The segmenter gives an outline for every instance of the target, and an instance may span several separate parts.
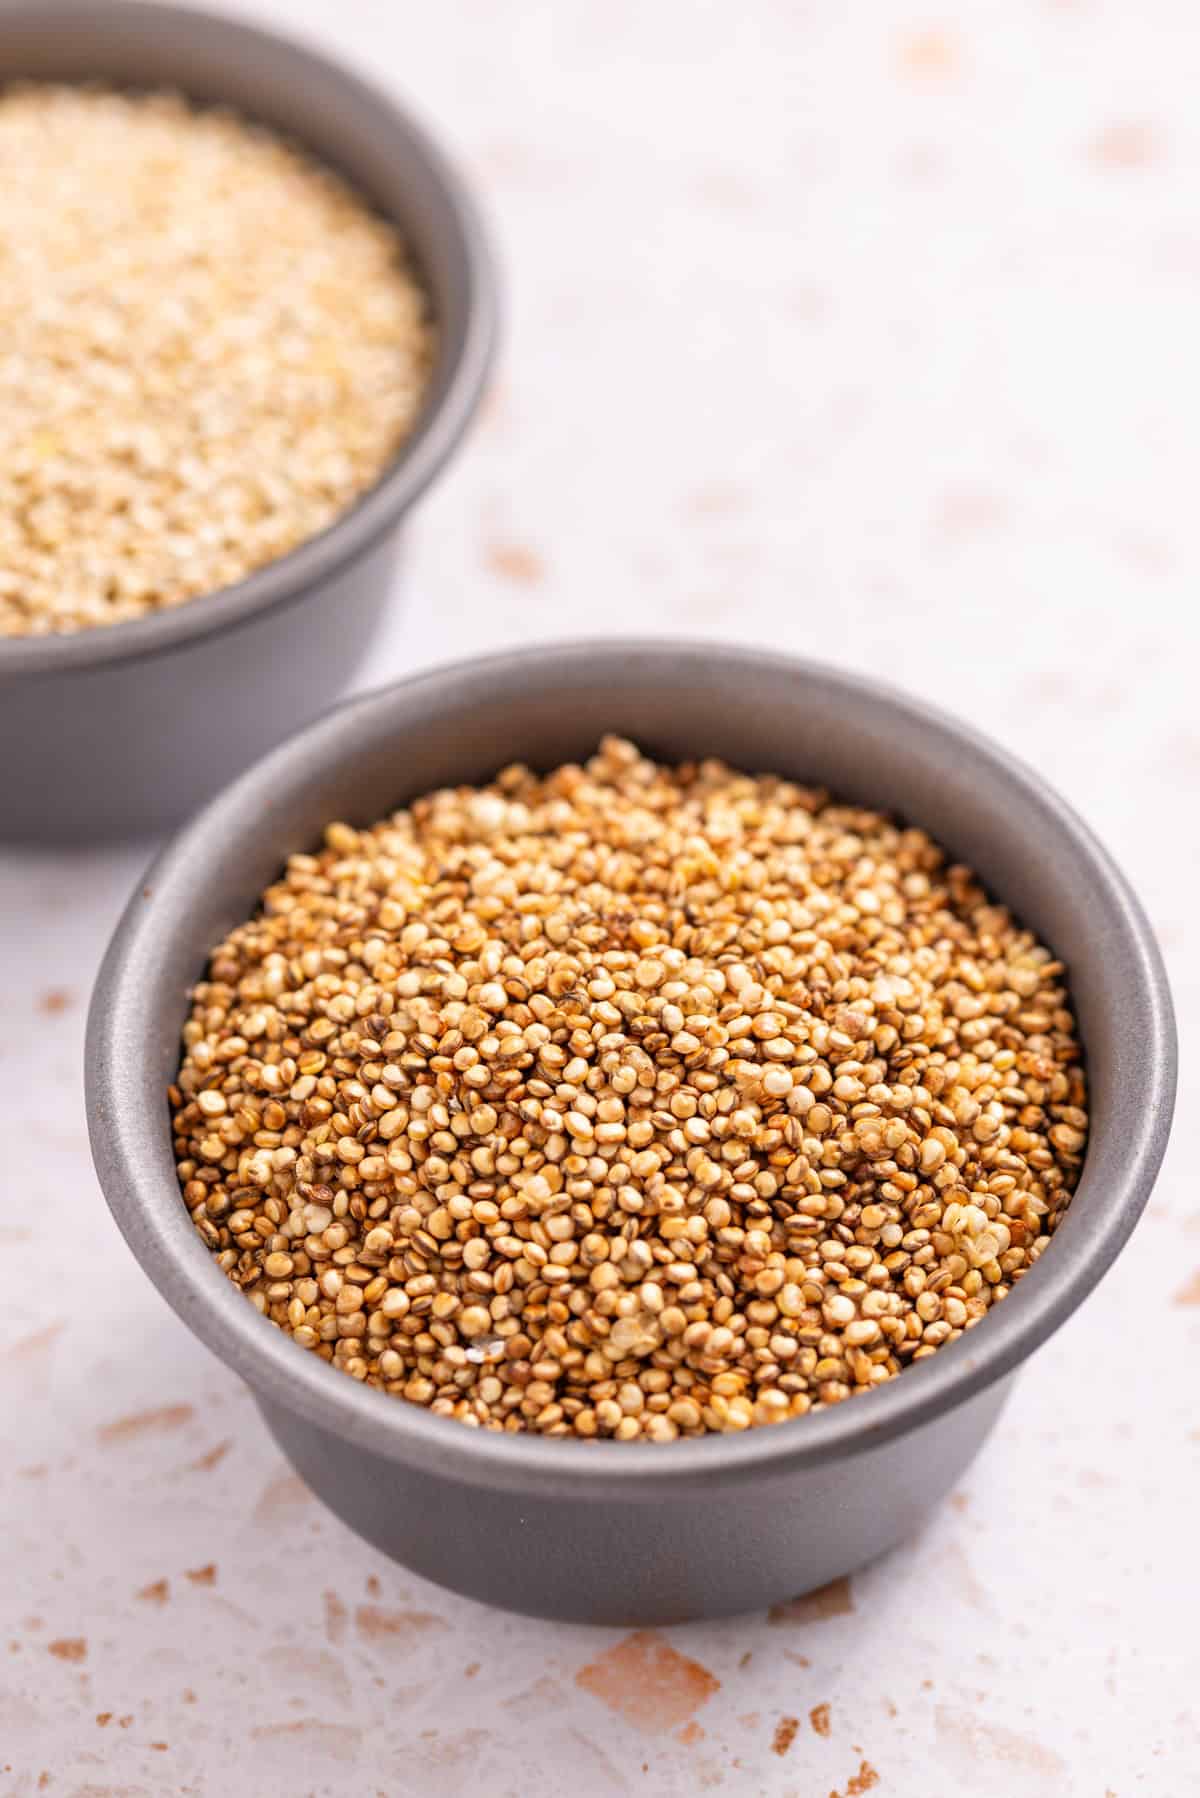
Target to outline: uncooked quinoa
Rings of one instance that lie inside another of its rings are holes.
[[[325,528],[377,479],[415,423],[431,360],[432,338],[425,298],[395,232],[334,175],[274,136],[222,110],[197,110],[176,96],[27,83],[0,92],[0,636],[59,633],[131,619],[229,585]]]
[[[920,830],[773,777],[750,777],[711,761],[668,769],[610,738],[591,761],[543,776],[510,766],[489,787],[436,792],[365,831],[333,823],[319,852],[293,856],[256,917],[231,932],[196,989],[171,1105],[182,1194],[201,1238],[258,1310],[301,1345],[356,1379],[475,1427],[660,1441],[783,1421],[872,1389],[975,1326],[1044,1251],[1077,1182],[1087,1137],[1085,1078],[1061,963]]]

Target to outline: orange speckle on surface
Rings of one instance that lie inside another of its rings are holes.
[[[98,1438],[101,1444],[108,1445],[129,1441],[143,1436],[176,1430],[190,1421],[194,1413],[194,1407],[189,1404],[178,1404],[149,1410],[124,1417],[100,1428]]]
[[[794,1625],[826,1620],[853,1613],[855,1608],[849,1577],[842,1577],[802,1595],[771,1607],[768,1616],[768,1622],[775,1625]]]
[[[902,179],[912,184],[925,185],[939,180],[946,173],[946,160],[944,154],[937,146],[926,143],[911,143],[897,153],[895,166]]]
[[[12,1343],[6,1351],[7,1358],[16,1361],[28,1360],[39,1356],[50,1348],[66,1326],[64,1320],[59,1320]]]
[[[333,1643],[340,1642],[344,1636],[347,1619],[347,1611],[345,1605],[334,1591],[326,1590],[323,1595],[326,1638]]]
[[[943,29],[930,28],[904,36],[897,47],[897,68],[905,79],[923,85],[939,85],[953,80],[960,72],[962,59],[959,43],[951,33]]]
[[[827,1798],[860,1798],[880,1784],[880,1775],[865,1759],[860,1762],[859,1771],[850,1777],[843,1793],[837,1790],[831,1790]]]
[[[74,995],[66,988],[48,988],[40,994],[37,1002],[39,1011],[47,1015],[61,1014],[74,1003]]]
[[[366,1581],[366,1590],[370,1596],[377,1597],[381,1594],[382,1587],[379,1578],[375,1575],[369,1575]]]
[[[806,1669],[810,1668],[812,1663],[809,1657],[795,1651],[789,1649],[784,1651],[784,1657],[794,1664]]]
[[[799,1728],[799,1718],[792,1716],[783,1716],[776,1727],[772,1743],[772,1749],[775,1754],[781,1757],[786,1755],[791,1747]]]
[[[967,1494],[963,1492],[956,1492],[951,1495],[949,1502],[953,1509],[961,1513],[967,1511],[969,1504],[969,1498]]]
[[[822,1702],[811,1709],[809,1713],[810,1722],[814,1732],[823,1737],[829,1737],[831,1728],[831,1705],[827,1702]]]
[[[938,1704],[935,1713],[935,1733],[938,1740],[955,1742],[978,1762],[1005,1762],[1012,1766],[1059,1781],[1066,1779],[1069,1769],[1063,1757],[1032,1739],[1000,1725],[984,1722],[971,1711],[958,1711],[948,1704]]]
[[[686,510],[689,516],[697,518],[715,518],[733,516],[745,508],[745,495],[742,489],[727,483],[712,483],[693,492],[686,501]]]
[[[250,1732],[252,1741],[265,1743],[295,1741],[305,1750],[338,1760],[353,1762],[362,1744],[363,1730],[355,1725],[341,1725],[314,1719],[294,1721],[255,1727]]]
[[[136,1593],[137,1598],[145,1601],[160,1604],[167,1602],[169,1595],[169,1581],[165,1578],[161,1578],[148,1584]]]
[[[288,1469],[277,1474],[264,1489],[253,1511],[253,1521],[260,1524],[278,1524],[312,1502],[312,1495],[302,1479]]]
[[[152,1750],[163,1752],[168,1751],[169,1744],[164,1741],[152,1741],[149,1745]]]
[[[122,1716],[118,1720],[118,1727],[125,1729],[129,1728],[132,1724],[134,1719],[132,1714]]]
[[[215,1447],[188,1464],[188,1471],[209,1471],[213,1469],[221,1462],[232,1446],[232,1439],[226,1439],[219,1443]]]
[[[1162,539],[1148,533],[1137,531],[1128,531],[1120,534],[1115,541],[1116,550],[1129,564],[1140,572],[1152,575],[1160,575],[1169,571],[1173,560],[1170,548]]]
[[[992,1607],[988,1591],[976,1576],[968,1556],[960,1543],[954,1542],[949,1545],[946,1551],[946,1564],[957,1578],[963,1598],[975,1609],[986,1612]]]
[[[40,1791],[49,1789],[51,1782],[51,1774],[47,1771],[41,1771],[36,1788]]]
[[[898,1709],[893,1700],[889,1699],[885,1701],[885,1706],[887,1713],[890,1718],[895,1718],[898,1714]]]
[[[1043,668],[1030,676],[1024,684],[1024,693],[1033,705],[1039,707],[1062,704],[1070,701],[1073,689],[1070,677],[1061,669]]]
[[[194,1704],[198,1701],[195,1692],[190,1688],[185,1688],[182,1694],[183,1703]]]
[[[98,1726],[105,1727],[111,1721],[113,1714],[110,1710],[96,1714],[96,1722]]]
[[[683,1725],[720,1689],[720,1682],[698,1662],[677,1652],[657,1631],[645,1630],[634,1632],[576,1673],[576,1683],[633,1727],[649,1734],[669,1731]]]
[[[1200,1306],[1200,1271],[1198,1271],[1179,1289],[1174,1298],[1173,1303],[1179,1307],[1193,1307]]]
[[[1144,122],[1132,121],[1117,121],[1102,129],[1091,141],[1090,158],[1099,167],[1111,169],[1133,169],[1143,167],[1154,161],[1160,153],[1160,146],[1154,129]]]
[[[734,168],[713,167],[700,174],[696,182],[696,191],[700,199],[715,210],[733,212],[745,212],[753,209],[756,197],[754,187]]]
[[[464,1678],[472,1678],[476,1676],[480,1668],[480,1663],[476,1661],[469,1664],[464,1670]]]
[[[753,1651],[747,1649],[741,1656],[738,1663],[739,1669],[743,1669],[750,1665],[753,1657]]]
[[[676,1740],[686,1746],[691,1746],[705,1739],[706,1733],[702,1725],[693,1719],[676,1732]]]
[[[406,1759],[426,1774],[433,1773],[436,1790],[460,1792],[464,1789],[451,1770],[461,1773],[478,1765],[489,1741],[488,1731],[459,1728],[444,1732],[433,1729],[424,1729],[420,1732],[419,1745],[410,1742],[406,1747]],[[447,1783],[447,1774],[452,1784]]]
[[[211,1586],[215,1584],[217,1569],[215,1563],[209,1563],[201,1567],[186,1571],[186,1578],[195,1585],[204,1586]]]
[[[829,318],[833,310],[833,303],[828,293],[817,287],[807,284],[798,284],[788,290],[785,302],[789,314],[809,324],[816,324]]]
[[[481,427],[487,429],[498,429],[507,423],[510,409],[510,397],[506,389],[498,382],[493,382],[486,389],[480,402],[477,414],[477,418]]]
[[[950,490],[943,494],[936,511],[934,521],[935,528],[940,537],[949,541],[960,541],[1003,526],[1008,521],[1009,509],[999,495],[979,489],[963,487]]]
[[[69,1662],[82,1662],[87,1656],[87,1639],[82,1637],[76,1638],[57,1638],[47,1644],[48,1652],[56,1658]]]
[[[393,1643],[407,1649],[414,1647],[422,1637],[447,1628],[445,1620],[433,1613],[413,1610],[384,1610],[380,1606],[358,1606],[355,1613],[355,1624],[360,1635],[369,1641]]]
[[[563,1709],[563,1690],[558,1680],[547,1674],[537,1679],[528,1687],[504,1701],[505,1709],[521,1719],[531,1721],[545,1716],[560,1715]]]
[[[513,542],[494,542],[488,546],[486,554],[487,565],[492,572],[511,582],[524,585],[537,585],[542,579],[545,573],[543,560],[532,548]]]
[[[485,180],[493,178],[527,180],[545,172],[536,147],[513,138],[492,140],[480,150],[475,160],[480,177]]]

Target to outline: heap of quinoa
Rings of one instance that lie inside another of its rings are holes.
[[[747,776],[714,761],[663,768],[614,737],[587,763],[541,775],[510,766],[485,788],[437,791],[365,831],[334,823],[317,853],[293,856],[259,911],[218,946],[193,999],[172,1106],[182,1198],[216,1262],[268,1320],[347,1375],[477,1428],[662,1441],[783,1421],[871,1390],[978,1324],[1046,1248],[1077,1183],[1087,1137],[1085,1078],[1061,963],[920,830],[770,776]]]
[[[221,109],[195,109],[179,96],[27,82],[0,91],[0,637],[63,633],[135,619],[229,585],[324,529],[379,477],[417,420],[434,344],[428,304],[396,232],[336,176],[266,130]]]

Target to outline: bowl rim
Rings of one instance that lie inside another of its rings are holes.
[[[149,1276],[190,1328],[249,1384],[256,1396],[376,1455],[486,1489],[551,1493],[579,1502],[660,1497],[671,1490],[781,1475],[872,1449],[975,1397],[1010,1372],[1063,1323],[1105,1273],[1141,1215],[1165,1151],[1174,1101],[1177,1049],[1172,1005],[1163,963],[1148,920],[1123,875],[1087,825],[1032,769],[966,723],[886,684],[820,663],[712,642],[646,638],[572,640],[452,662],[342,703],[280,745],[218,795],[161,851],[132,897],[104,958],[90,1006],[86,1050],[87,1113],[94,1162],[112,1215]],[[248,1304],[192,1233],[175,1184],[154,1179],[142,1151],[164,1127],[164,1115],[148,1117],[140,1101],[146,1045],[140,989],[188,908],[196,869],[233,854],[228,819],[260,810],[264,797],[396,729],[408,704],[463,709],[463,677],[494,683],[553,680],[568,667],[607,658],[658,659],[666,680],[682,658],[737,664],[747,682],[768,669],[832,689],[841,705],[879,708],[902,730],[906,721],[944,736],[948,748],[982,757],[1019,797],[1065,834],[1106,912],[1107,929],[1131,970],[1121,1014],[1132,1053],[1122,1056],[1120,1143],[1122,1178],[1090,1193],[1087,1224],[1062,1251],[1042,1257],[982,1325],[872,1393],[785,1424],[651,1446],[475,1430],[357,1382],[296,1346]]]
[[[402,139],[436,184],[440,204],[457,235],[466,272],[463,338],[455,358],[432,371],[443,386],[378,479],[328,526],[237,582],[143,617],[71,632],[32,637],[0,636],[0,681],[61,674],[147,659],[233,628],[296,601],[363,554],[392,527],[434,479],[461,439],[477,406],[492,363],[499,326],[497,266],[481,213],[464,178],[406,98],[403,102],[306,37],[197,6],[175,4],[170,0],[37,0],[35,5],[0,7],[0,59],[3,55],[4,29],[19,13],[46,24],[82,16],[111,23],[114,36],[136,32],[149,19],[185,31],[189,25],[227,39],[231,57],[248,44],[286,54],[293,68],[304,71],[378,123],[379,129]],[[187,71],[181,55],[180,87],[187,92]],[[0,86],[8,79],[0,62]]]

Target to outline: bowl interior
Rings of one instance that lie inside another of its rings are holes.
[[[110,1202],[152,1275],[201,1336],[251,1378],[301,1405],[312,1400],[335,1429],[365,1428],[445,1446],[445,1431],[470,1438],[462,1453],[484,1451],[483,1433],[425,1415],[339,1376],[262,1323],[209,1261],[178,1198],[163,1092],[176,1071],[187,992],[219,938],[247,915],[289,852],[311,847],[333,817],[364,824],[436,786],[480,780],[514,759],[545,768],[587,755],[604,732],[620,732],[668,761],[716,755],[749,770],[781,773],[920,823],[965,862],[1066,960],[1088,1060],[1093,1124],[1082,1184],[1049,1252],[980,1327],[871,1396],[796,1423],[707,1443],[663,1445],[635,1461],[659,1474],[705,1450],[733,1460],[781,1452],[818,1454],[859,1434],[893,1429],[1004,1374],[1068,1315],[1109,1263],[1142,1209],[1166,1141],[1174,1083],[1174,1036],[1162,965],[1134,897],[1088,829],[1033,774],[962,725],[886,689],[833,671],[751,652],[641,643],[552,647],[442,670],[343,706],[275,752],[203,811],[149,873],[116,938],[94,999],[90,1046],[93,1143]],[[486,1453],[587,1457],[627,1448],[489,1437]],[[314,1402],[315,1376],[329,1376]],[[354,1391],[329,1396],[328,1383]]]

